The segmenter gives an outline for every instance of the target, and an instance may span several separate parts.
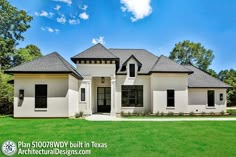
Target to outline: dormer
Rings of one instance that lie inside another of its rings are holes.
[[[127,72],[128,77],[132,78],[137,76],[138,70],[139,72],[142,66],[141,62],[133,55],[132,55],[122,64],[121,71],[122,72]]]

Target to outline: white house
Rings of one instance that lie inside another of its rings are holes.
[[[107,112],[113,115],[123,112],[149,112],[153,113],[160,112],[166,113],[170,112],[179,113],[188,113],[192,112],[197,113],[221,112],[226,110],[226,89],[230,86],[211,76],[207,73],[191,65],[180,65],[164,56],[158,57],[144,49],[106,49],[102,44],[98,44],[86,50],[71,58],[76,65],[76,69],[65,60],[65,59],[55,52],[42,57],[31,62],[26,63],[10,69],[4,72],[14,74],[14,117],[70,117],[81,111],[88,115],[99,112]]]

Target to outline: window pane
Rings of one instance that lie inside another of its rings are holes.
[[[35,85],[35,108],[47,108],[47,85]]]
[[[215,106],[214,95],[215,94],[214,90],[208,90],[208,106],[214,107]]]
[[[173,90],[167,90],[167,107],[174,107],[175,105],[175,91]]]
[[[130,77],[135,77],[135,64],[129,64]]]
[[[85,101],[85,88],[81,88],[81,101]]]
[[[98,88],[98,93],[104,93],[104,88]]]
[[[123,85],[122,88],[122,106],[137,107],[142,107],[143,105],[143,86],[141,85],[132,85],[134,86]]]

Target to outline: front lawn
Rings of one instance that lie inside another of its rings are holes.
[[[227,157],[236,156],[236,121],[226,121],[176,122],[92,122],[84,120],[72,119],[15,119],[7,117],[9,118],[0,118],[0,144],[7,140],[30,142],[35,141],[70,141],[74,142],[79,141],[94,141],[98,143],[107,143],[108,147],[104,149],[92,149],[92,156],[126,156],[132,157],[163,156],[183,156],[200,157],[198,156]]]

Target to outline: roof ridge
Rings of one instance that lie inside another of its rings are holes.
[[[65,61],[70,64],[70,63],[66,61],[63,57],[56,52],[55,53],[57,56],[65,66],[70,72],[71,68],[70,70],[67,64],[66,65],[64,61]]]

